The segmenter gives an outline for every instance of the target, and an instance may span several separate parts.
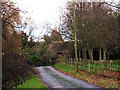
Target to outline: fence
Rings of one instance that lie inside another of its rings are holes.
[[[99,75],[101,75],[105,77],[107,76],[112,77],[119,79],[120,79],[120,75],[119,77],[120,73],[120,63],[119,62],[115,62],[111,60],[102,61],[104,60],[98,61],[84,60],[79,60],[78,62],[78,66],[79,70],[84,71],[88,71],[86,72],[93,73]],[[71,58],[65,58],[63,59],[65,64],[72,66],[75,65],[75,59]]]

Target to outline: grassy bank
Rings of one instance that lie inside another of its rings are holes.
[[[22,85],[17,86],[17,88],[41,88],[48,89],[44,83],[39,79],[37,75],[33,73],[31,79],[26,80]],[[35,68],[34,69],[35,71]]]
[[[79,79],[81,79],[94,84],[97,85],[98,85],[105,88],[118,88],[118,83],[119,85],[120,80],[119,80],[112,78],[100,76],[93,74],[88,73],[88,72],[78,70],[80,71],[78,72],[75,71],[75,67],[73,64],[72,67],[68,65],[66,65],[62,63],[58,63],[54,65],[53,66],[62,72],[68,75],[75,77]]]

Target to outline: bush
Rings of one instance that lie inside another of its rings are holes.
[[[32,48],[34,50],[35,54],[42,58],[43,58],[42,63],[44,65],[51,65],[52,64],[50,60],[54,61],[55,63],[56,55],[50,50],[49,46],[44,43],[38,43],[37,45]]]
[[[36,55],[28,55],[27,58],[28,63],[33,66],[41,66],[42,64],[42,60],[44,60],[40,57]]]
[[[39,43],[37,44],[33,47],[32,48],[28,47],[26,47],[23,49],[22,50],[22,55],[23,53],[26,58],[26,60],[30,65],[35,66],[41,66],[54,64],[56,59],[56,55],[52,53],[50,49],[49,50],[49,46],[44,44],[45,43]]]
[[[25,62],[24,58],[25,57],[19,54],[20,53],[12,52],[6,52],[2,57],[2,70],[3,68],[2,75],[2,82],[3,88],[8,88],[12,87],[16,85],[15,83],[18,81],[22,81],[20,79],[22,78],[24,80],[30,77],[31,75],[30,70],[32,73],[32,67]]]

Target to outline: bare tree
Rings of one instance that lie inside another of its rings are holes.
[[[86,52],[88,49],[90,59],[93,60],[93,48],[98,48],[99,50],[99,59],[101,60],[102,55],[101,54],[101,49],[103,49],[104,59],[105,61],[106,57],[106,52],[109,48],[117,45],[118,39],[118,30],[117,17],[115,13],[117,13],[117,12],[112,10],[105,2],[75,2],[75,15],[76,23],[77,37],[79,46],[79,50],[83,50],[84,60],[86,56]],[[68,1],[65,13],[63,15],[63,20],[62,18],[63,26],[62,24],[63,28],[61,31],[64,36],[70,40],[73,40],[73,30],[72,23],[73,21],[72,16],[73,18],[72,9],[72,3]]]

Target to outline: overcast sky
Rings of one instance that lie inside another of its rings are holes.
[[[64,6],[64,4],[66,0],[15,0],[14,1],[18,3],[16,4],[19,4],[20,9],[28,11],[29,16],[32,16],[30,17],[36,21],[34,22],[41,23],[47,21],[53,23],[54,25],[57,20],[59,16],[59,11],[60,7]]]
[[[42,27],[43,24],[46,23],[51,23],[53,27],[58,24],[59,20],[59,11],[62,10],[60,9],[65,7],[65,3],[69,0],[11,0],[16,3],[19,8],[24,11],[28,11],[27,12],[26,16],[31,17],[31,21],[32,20],[36,23],[40,25]],[[37,31],[34,33],[38,36],[39,35],[41,31],[37,30],[39,31]],[[21,13],[21,14],[24,18],[25,15]],[[45,30],[44,30],[42,35],[45,34]],[[120,1],[118,0],[113,0],[116,1]],[[107,0],[105,1],[109,1],[111,0]]]
[[[21,14],[24,18],[26,16],[31,17],[31,21],[32,20],[36,23],[40,25],[40,27],[44,27],[42,26],[46,23],[51,23],[53,28],[56,24],[57,27],[59,20],[59,13],[62,7],[63,9],[65,5],[65,2],[68,0],[11,0],[16,3],[19,8],[24,11],[27,11],[27,13],[25,16],[22,12]],[[35,34],[38,36],[41,32],[40,30],[36,30]],[[46,31],[44,30],[42,34],[42,35],[45,34]]]
[[[54,26],[59,20],[59,13],[60,9],[64,7],[65,6],[65,2],[69,1],[67,0],[11,0],[17,3],[20,8],[21,9],[27,11],[28,11],[28,16],[30,16],[35,22],[40,23],[47,22],[45,21],[52,23]],[[118,0],[101,0],[104,1],[120,1]],[[90,0],[93,1],[99,1],[97,0]],[[80,1],[81,1],[81,0],[77,0]],[[82,0],[83,1],[85,0]]]

